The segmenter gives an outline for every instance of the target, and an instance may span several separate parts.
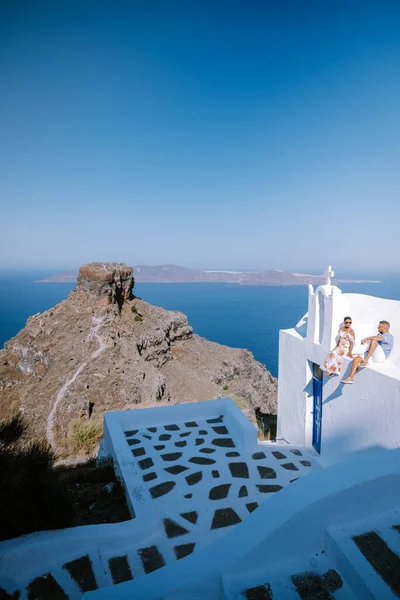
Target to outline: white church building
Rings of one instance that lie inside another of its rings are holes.
[[[400,594],[400,302],[356,294],[346,294],[331,283],[329,268],[325,285],[309,289],[308,312],[294,328],[280,332],[279,351],[278,429],[276,442],[259,441],[256,428],[230,398],[170,406],[105,413],[100,457],[110,457],[125,489],[131,519],[120,523],[77,527],[58,531],[40,532],[0,543],[0,598],[6,600],[396,600]],[[341,377],[326,378],[320,368],[333,345],[339,326],[346,315],[351,315],[357,343],[364,337],[375,334],[379,320],[391,321],[395,347],[385,363],[372,363],[356,375],[354,386],[340,384],[349,368],[349,359],[344,360]]]
[[[395,448],[400,446],[400,302],[354,293],[344,293],[337,287],[331,284],[331,267],[326,272],[326,283],[315,290],[309,285],[308,311],[295,328],[281,331],[279,340],[278,439],[305,446],[324,465],[330,464],[356,453],[377,448]],[[368,336],[377,335],[378,322],[385,319],[391,323],[390,331],[394,337],[394,347],[388,359],[381,363],[376,363],[371,359],[368,367],[356,374],[353,385],[345,385],[340,382],[350,372],[351,359],[344,358],[341,376],[326,377],[322,370],[324,360],[336,343],[336,336],[345,316],[351,316],[356,339],[353,355],[363,354],[368,347],[361,345],[361,340]]]

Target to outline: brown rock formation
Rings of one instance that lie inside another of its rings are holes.
[[[158,403],[181,403],[230,396],[246,409],[260,408],[264,413],[276,413],[276,379],[246,350],[229,348],[194,335],[185,315],[153,306],[131,295],[134,282],[132,269],[126,265],[95,263],[81,268],[77,287],[66,300],[49,310],[28,319],[26,327],[7,343],[0,353],[0,420],[20,408],[29,422],[30,436],[45,436],[65,455],[69,455],[68,438],[69,423],[82,415],[82,406],[91,403],[95,420],[108,410],[120,410]]]
[[[80,294],[85,294],[91,301],[96,301],[98,306],[117,305],[120,311],[124,302],[132,298],[132,289],[134,285],[133,271],[132,267],[119,263],[98,263],[84,264],[80,268],[78,278],[78,286],[75,291]]]

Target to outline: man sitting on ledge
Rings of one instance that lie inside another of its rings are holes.
[[[368,366],[368,362],[371,356],[374,362],[383,362],[388,358],[393,347],[393,336],[389,333],[390,325],[388,321],[383,320],[379,322],[378,329],[380,335],[365,338],[360,342],[363,344],[369,342],[369,347],[364,356],[356,356],[352,362],[350,375],[341,381],[346,384],[353,384],[355,374],[358,368],[363,368]]]

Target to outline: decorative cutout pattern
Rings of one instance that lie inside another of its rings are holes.
[[[48,573],[43,576],[35,579],[30,583],[27,589],[29,599],[55,600],[69,600],[67,595],[51,574]]]
[[[157,546],[150,546],[152,547],[144,548],[139,550],[139,554],[143,565],[144,570],[146,574],[150,573],[160,568],[165,565],[165,561]]]
[[[72,561],[63,565],[63,568],[66,569],[79,586],[83,593],[97,589],[97,583],[93,571],[92,564],[88,555],[86,555]]]
[[[272,600],[273,598],[271,588],[269,584],[264,584],[248,589],[243,592],[243,596],[248,600]]]
[[[171,519],[164,519],[164,525],[166,534],[168,538],[172,538],[180,536],[190,532],[187,529],[181,526],[177,523]]]
[[[114,584],[118,584],[133,579],[131,569],[128,560],[127,555],[119,556],[113,557],[109,559],[109,567],[112,577]]]
[[[289,446],[269,445],[244,448],[238,444],[223,416],[212,418],[158,426],[125,433],[128,445],[132,447],[132,459],[136,465],[136,469],[150,495],[161,524],[160,535],[165,537],[157,542],[159,557],[155,558],[154,550],[150,549],[142,560],[144,569],[149,568],[147,554],[153,556],[151,563],[159,564],[162,558],[173,553],[178,560],[208,543],[242,521],[262,503],[293,480],[293,470],[299,477],[310,472],[311,461],[304,459],[302,452]],[[174,544],[176,537],[183,540],[178,545]],[[165,545],[170,545],[170,549],[165,551]]]
[[[212,522],[211,529],[215,529],[237,524],[237,523],[241,522],[241,519],[233,509],[228,507],[224,509],[217,509],[214,513],[213,521]]]
[[[174,549],[176,556],[178,560],[187,556],[193,552],[195,545],[194,543],[188,543],[190,544],[179,545],[181,546],[176,546]]]

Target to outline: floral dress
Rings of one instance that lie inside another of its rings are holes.
[[[346,357],[349,353],[351,344],[355,345],[355,340],[354,333],[340,329],[337,336],[338,346],[333,349],[330,353],[326,359],[324,363],[324,370],[327,375],[336,374],[340,373],[343,357]]]

